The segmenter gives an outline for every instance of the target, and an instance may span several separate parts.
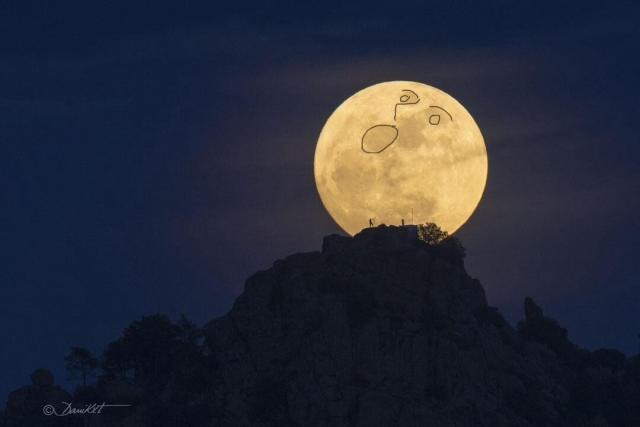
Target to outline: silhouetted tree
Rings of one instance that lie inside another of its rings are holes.
[[[180,319],[177,324],[178,329],[179,333],[179,337],[183,342],[187,344],[198,345],[203,337],[202,329],[198,328],[196,324],[192,322],[183,315],[181,315]]]
[[[446,231],[442,230],[439,226],[434,223],[427,223],[418,225],[418,238],[430,246],[436,247],[447,257],[460,260],[465,257],[465,249],[457,238],[449,235]]]
[[[82,379],[82,384],[86,387],[88,377],[93,376],[98,366],[98,359],[92,355],[90,351],[84,348],[78,347],[71,347],[71,351],[65,358],[65,366],[72,379],[73,378],[78,378]]]
[[[201,344],[203,335],[201,329],[183,316],[175,324],[165,315],[151,315],[129,324],[119,339],[109,344],[104,354],[101,384],[106,387],[124,381],[143,392],[138,408],[140,416],[149,425],[159,426],[170,425],[194,425],[193,417],[208,419],[208,406],[198,399],[212,383],[209,372],[213,371],[209,365]],[[203,407],[196,408],[194,402]]]
[[[105,377],[125,380],[144,387],[148,391],[154,390],[161,386],[167,379],[179,341],[179,328],[171,322],[166,315],[158,315],[145,316],[132,323],[123,331],[123,335],[117,340],[109,344],[104,354],[103,369]]]
[[[447,232],[443,230],[437,225],[434,223],[426,223],[418,225],[418,238],[426,243],[430,245],[435,245],[443,241],[449,236]]]

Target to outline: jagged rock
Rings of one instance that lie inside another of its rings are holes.
[[[215,359],[221,382],[214,397],[219,408],[213,425],[242,426],[523,426],[561,425],[561,408],[568,400],[568,392],[553,376],[559,362],[544,351],[527,350],[521,338],[496,310],[488,307],[481,283],[467,275],[460,257],[452,257],[451,252],[416,239],[408,228],[381,227],[365,230],[353,238],[335,235],[325,238],[321,251],[293,255],[252,276],[230,312],[206,326],[207,343]]]
[[[47,369],[41,368],[35,370],[31,375],[32,385],[39,387],[46,387],[53,386],[55,381],[52,372]]]
[[[50,372],[39,370],[32,375],[33,384],[11,393],[5,414],[0,414],[1,427],[62,425],[139,426],[234,426],[341,426],[568,427],[640,427],[640,356],[628,357],[615,350],[603,349],[592,352],[577,347],[569,340],[567,332],[529,297],[524,300],[525,317],[515,331],[494,307],[488,307],[482,285],[464,271],[464,249],[455,238],[426,239],[412,227],[380,227],[363,231],[353,238],[331,234],[324,239],[321,252],[296,254],[275,262],[273,267],[252,276],[229,313],[209,323],[204,330],[205,342],[200,344],[200,331],[192,325],[174,325],[166,316],[156,315],[132,323],[118,340],[108,345],[98,385],[76,389],[75,403],[98,401],[133,404],[129,411],[113,411],[92,419],[43,417],[43,404],[70,399],[54,382]]]
[[[553,319],[544,316],[543,311],[530,297],[526,297],[524,304],[525,319],[518,324],[518,330],[520,334],[525,340],[539,343],[544,345],[560,356],[563,359],[571,363],[577,363],[581,356],[576,346],[569,340],[567,330],[563,328]]]
[[[60,387],[55,385],[53,374],[49,370],[40,368],[34,371],[31,376],[32,385],[25,386],[10,393],[7,402],[5,414],[5,427],[49,426],[76,425],[68,420],[64,420],[51,415],[47,416],[43,411],[45,405],[52,405],[59,409],[61,402],[71,402],[71,396],[64,390]]]
[[[526,297],[524,301],[524,306],[525,322],[533,322],[542,320],[544,317],[542,309],[534,302],[532,298]]]

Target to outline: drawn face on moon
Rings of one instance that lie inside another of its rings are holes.
[[[340,105],[327,120],[317,143],[314,164],[315,180],[322,202],[335,221],[348,233],[352,235],[369,225],[370,218],[376,224],[389,224],[434,222],[451,234],[467,221],[480,201],[486,182],[488,166],[486,149],[482,135],[474,120],[464,107],[452,97],[439,89],[417,82],[395,81],[371,86],[353,95]]]

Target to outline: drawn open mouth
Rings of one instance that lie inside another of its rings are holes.
[[[366,153],[380,153],[393,144],[398,139],[399,131],[395,125],[376,125],[366,130],[362,138],[362,150]]]

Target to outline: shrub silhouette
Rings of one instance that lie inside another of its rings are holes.
[[[446,257],[453,259],[461,259],[465,257],[466,252],[460,241],[455,237],[450,235],[445,231],[440,228],[436,223],[426,223],[417,225],[418,239],[426,243],[427,245],[435,247],[443,253]]]
[[[418,238],[426,243],[430,245],[436,245],[444,240],[449,237],[448,233],[440,228],[439,226],[434,223],[427,223],[423,224],[420,224],[417,226],[418,230]]]

